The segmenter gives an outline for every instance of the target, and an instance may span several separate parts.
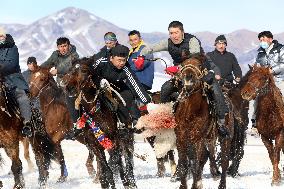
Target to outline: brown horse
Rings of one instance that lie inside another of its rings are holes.
[[[207,159],[206,144],[210,137],[216,135],[216,121],[209,111],[209,105],[205,96],[204,95],[202,78],[203,74],[201,70],[202,63],[205,61],[205,57],[201,56],[199,57],[191,58],[184,61],[178,77],[181,81],[182,85],[178,99],[177,98],[178,103],[176,107],[175,117],[177,124],[177,126],[175,130],[177,139],[177,148],[179,157],[177,170],[181,180],[180,189],[187,189],[187,182],[186,178],[189,165],[191,166],[193,177],[193,181],[192,188],[202,188],[201,178],[202,176],[202,171]],[[229,158],[228,160],[231,139],[221,139],[221,153],[222,163],[221,161],[222,173],[219,188],[226,188],[226,174],[229,163]],[[231,112],[226,115],[226,126],[229,131],[231,137],[233,134],[233,118]]]
[[[61,85],[70,90],[70,89],[75,88],[76,96],[80,93],[79,97],[81,106],[84,112],[89,113],[93,109],[99,105],[99,111],[97,111],[92,115],[93,119],[99,124],[102,131],[113,141],[114,145],[112,149],[108,150],[110,157],[109,164],[114,172],[119,171],[120,176],[122,181],[125,188],[136,188],[136,185],[133,171],[134,163],[133,159],[134,149],[134,133],[127,129],[119,129],[117,125],[118,121],[115,107],[117,107],[118,103],[121,99],[117,98],[113,98],[112,92],[105,90],[100,89],[98,84],[101,79],[96,76],[92,74],[93,70],[89,67],[93,62],[93,58],[84,58],[73,62],[73,70],[69,73],[64,76]],[[125,168],[123,164],[122,157],[124,156]],[[97,161],[99,166],[101,161]]]
[[[20,141],[22,137],[20,132],[23,126],[23,123],[21,119],[17,118],[18,115],[15,114],[14,111],[10,111],[7,103],[8,93],[7,87],[5,85],[3,81],[0,81],[0,104],[1,108],[0,113],[0,147],[4,148],[5,151],[10,159],[11,159],[12,163],[11,169],[14,176],[14,182],[15,180],[14,188],[24,188],[25,186],[24,179],[22,173],[22,163],[19,157],[19,141]]]
[[[280,158],[280,152],[284,145],[284,105],[280,91],[275,84],[273,76],[270,72],[270,67],[259,67],[255,64],[254,66],[250,68],[251,70],[248,75],[248,79],[246,83],[241,90],[241,94],[243,98],[249,101],[255,99],[257,104],[256,121],[257,129],[265,146],[267,149],[273,168],[272,185],[278,185],[281,181],[281,177],[280,170],[278,166]]]
[[[40,68],[31,75],[30,84],[30,92],[32,97],[39,97],[41,112],[42,112],[43,122],[47,133],[50,137],[52,141],[55,146],[54,150],[55,150],[54,158],[60,163],[61,167],[61,175],[58,181],[64,181],[68,175],[60,143],[64,138],[66,133],[67,133],[72,129],[73,125],[70,115],[66,105],[65,100],[64,94],[62,89],[58,87],[48,69]],[[102,169],[102,174],[100,178],[102,188],[109,188],[107,187],[115,188],[113,177],[110,169],[107,164],[103,149],[98,142],[90,130],[84,129],[82,134],[78,135],[76,139],[81,143],[87,146],[90,152],[95,154],[100,161]],[[40,185],[45,187],[48,174],[48,170],[45,170],[44,174],[43,179],[40,179]],[[86,165],[90,165],[88,158]],[[87,167],[90,174],[89,167]]]

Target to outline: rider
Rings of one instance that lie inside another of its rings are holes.
[[[221,73],[221,79],[222,79],[233,84],[234,78],[237,83],[241,81],[240,80],[242,76],[242,71],[234,54],[226,50],[227,45],[227,41],[224,35],[219,35],[215,40],[215,50],[211,52],[208,52],[207,54],[217,67],[220,69]]]
[[[152,88],[153,81],[154,77],[154,66],[153,62],[145,60],[143,64],[141,65],[137,64],[137,61],[133,61],[133,59],[135,59],[138,57],[145,46],[144,41],[142,40],[140,32],[136,30],[133,30],[128,33],[129,38],[129,42],[132,47],[130,50],[128,58],[128,62],[130,67],[137,77],[145,89],[146,90],[151,90]],[[146,58],[148,59],[152,59],[153,55],[152,54],[148,54]]]
[[[28,83],[30,82],[30,78],[33,71],[37,70],[38,67],[36,58],[34,57],[28,57],[27,62],[28,69],[22,73],[23,76],[26,82]]]
[[[104,36],[105,46],[101,49],[100,50],[96,55],[97,57],[101,57],[108,58],[110,57],[110,50],[114,47],[118,45],[119,45],[116,35],[112,32],[106,32]]]
[[[21,73],[19,62],[19,55],[17,46],[16,46],[12,36],[9,34],[7,34],[3,28],[0,28],[0,73],[1,77],[4,77],[5,82],[14,93],[20,109],[21,114],[24,119],[24,126],[22,130],[23,135],[28,137],[32,136],[30,120],[31,120],[31,108],[30,101],[26,93],[28,92],[29,88]]]
[[[79,58],[79,56],[77,52],[76,51],[76,47],[70,43],[69,39],[65,37],[61,37],[57,39],[57,50],[55,50],[49,58],[42,64],[41,63],[41,67],[45,67],[50,68],[55,67],[55,69],[51,69],[50,71],[52,75],[57,76],[57,83],[59,84],[63,76],[71,70],[73,61]],[[75,103],[76,97],[70,96],[66,93],[66,98],[67,106],[69,111],[74,125],[76,125],[77,119],[79,117],[79,113],[75,108]],[[75,134],[75,133],[74,129],[70,135],[70,136]]]
[[[121,45],[117,45],[111,49],[110,54],[110,59],[106,58],[95,55],[95,60],[93,65],[92,65],[95,71],[95,75],[105,79],[112,84],[113,84],[126,103],[126,108],[121,104],[119,104],[117,112],[118,112],[118,116],[122,125],[126,126],[130,119],[129,112],[132,117],[132,122],[137,121],[139,117],[133,112],[133,109],[137,108],[135,101],[135,97],[139,98],[144,104],[150,103],[151,99],[136,77],[135,75],[129,67],[125,66],[127,62],[127,58],[129,53],[129,49],[125,46]]]
[[[284,81],[283,83],[284,77],[284,45],[280,44],[277,40],[273,40],[273,34],[269,31],[263,31],[258,34],[258,38],[260,42],[260,47],[258,50],[257,58],[256,59],[256,63],[261,65],[262,66],[270,66],[271,70],[270,68],[271,73],[275,76],[276,84],[280,89],[283,95]],[[253,131],[255,131],[256,125],[256,114],[257,100],[255,100],[254,103],[254,110],[251,121],[252,121],[252,127]]]
[[[153,46],[147,46],[141,51],[141,55],[162,51],[168,51],[174,61],[174,66],[166,68],[166,71],[172,75],[178,72],[179,66],[183,60],[183,54],[188,53],[189,51],[189,56],[192,56],[204,53],[200,42],[194,35],[184,32],[183,24],[178,21],[172,21],[168,27],[169,35],[169,39],[164,40],[158,43]],[[217,68],[212,61],[208,61],[212,67],[208,77],[206,76],[207,79],[211,77],[214,78],[209,79],[212,83],[212,90],[214,99],[216,102],[216,106],[218,118],[218,130],[221,136],[227,136],[228,132],[225,126],[225,114],[228,113],[228,108],[225,102],[223,94],[217,81],[215,80],[221,78]],[[168,102],[177,97],[177,93],[178,89],[175,85],[174,79],[171,79],[163,84],[161,90],[161,102]],[[141,58],[135,61],[142,61],[144,56]]]

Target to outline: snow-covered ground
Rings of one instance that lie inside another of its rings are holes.
[[[245,148],[245,154],[239,169],[240,177],[236,178],[227,177],[227,189],[241,189],[272,188],[279,189],[284,187],[284,185],[276,187],[271,187],[272,167],[267,152],[260,139],[250,136],[248,136]],[[89,177],[85,166],[85,162],[88,154],[86,147],[75,141],[63,141],[62,145],[69,174],[68,182],[64,183],[55,183],[60,173],[59,166],[53,162],[50,169],[50,177],[48,181],[48,188],[53,189],[93,189],[100,188],[100,184],[94,184]],[[168,164],[167,167],[167,176],[163,178],[155,178],[156,168],[156,163],[154,155],[148,143],[145,143],[140,137],[136,137],[135,150],[138,154],[147,154],[147,163],[135,157],[135,168],[134,170],[137,182],[138,189],[173,189],[178,188],[179,184],[170,182],[170,169]],[[5,164],[0,170],[0,180],[2,180],[4,185],[4,189],[11,189],[14,183],[12,175],[7,175],[10,169],[11,163],[10,161],[2,149],[0,151],[5,160]],[[23,153],[21,151],[21,158],[23,162],[24,176],[27,189],[33,189],[38,188],[37,180],[38,176],[37,169],[31,172],[27,172],[27,164],[23,157]],[[217,188],[219,181],[214,181],[210,176],[208,164],[206,164],[203,174],[203,185],[205,189],[213,188]],[[121,182],[117,180],[117,188],[123,188]],[[281,171],[284,163],[284,158],[282,154],[281,161]],[[192,179],[188,180],[188,185],[191,186]],[[35,162],[33,154],[32,153],[33,162]]]

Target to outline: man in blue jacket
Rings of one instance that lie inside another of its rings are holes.
[[[146,90],[151,90],[152,88],[153,81],[154,77],[154,66],[153,62],[149,61],[144,61],[144,64],[138,64],[136,60],[134,63],[133,59],[137,59],[145,45],[143,40],[142,40],[140,32],[136,30],[134,30],[129,32],[128,37],[129,35],[129,42],[132,47],[130,50],[128,60],[129,65],[131,69],[135,74],[145,89]],[[153,55],[152,54],[148,54],[145,60],[149,59],[153,59]]]
[[[11,90],[13,90],[20,109],[21,115],[24,119],[24,126],[22,131],[23,135],[30,137],[32,135],[30,122],[31,116],[31,110],[30,101],[26,93],[29,88],[21,73],[19,62],[19,55],[17,46],[16,46],[12,36],[4,31],[4,29],[0,28],[0,77],[4,78],[5,82]]]

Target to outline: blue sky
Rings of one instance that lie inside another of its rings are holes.
[[[0,19],[0,23],[14,23],[29,24],[38,19],[70,6],[84,9],[100,17],[109,21],[118,26],[129,30],[136,29],[145,32],[152,32],[154,31],[167,32],[167,26],[173,20],[178,20],[183,22],[186,32],[209,31],[219,33],[229,33],[238,29],[247,29],[258,32],[264,30],[269,30],[275,33],[284,32],[284,25],[282,21],[284,2],[283,0],[237,0],[233,1],[227,0],[144,0],[136,1],[132,0],[50,0],[46,1],[40,0],[7,0],[1,2]]]

